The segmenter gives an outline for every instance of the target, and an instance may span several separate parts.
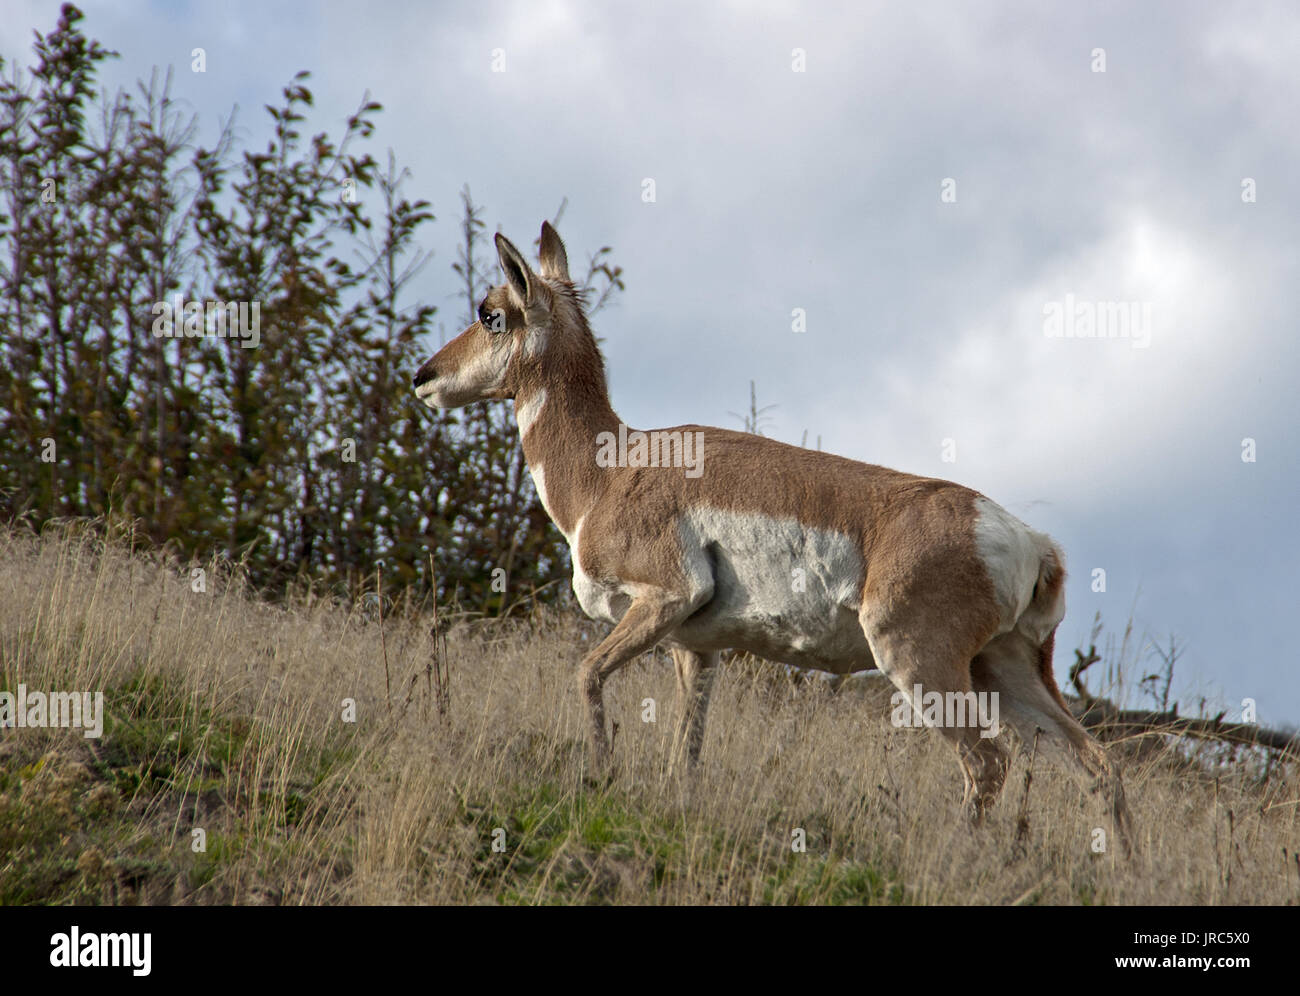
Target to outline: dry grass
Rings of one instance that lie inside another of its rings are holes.
[[[253,600],[232,575],[209,565],[205,594],[173,567],[75,529],[42,537],[0,535],[0,689],[104,690],[108,719],[98,741],[71,730],[0,730],[0,903],[537,903],[1280,904],[1300,900],[1296,767],[1264,768],[1248,760],[1208,767],[1167,750],[1126,766],[1126,783],[1144,853],[1132,861],[1090,847],[1103,807],[1063,772],[1038,762],[1027,802],[1028,835],[1015,842],[1026,760],[1016,760],[1002,800],[984,827],[971,831],[959,816],[960,776],[948,749],[933,732],[891,728],[886,691],[866,680],[833,695],[820,681],[796,685],[761,663],[725,668],[716,683],[701,771],[685,779],[664,773],[674,716],[672,666],[649,655],[611,680],[608,711],[618,724],[612,777],[592,780],[587,771],[575,668],[601,630],[561,613],[539,614],[529,621],[453,627],[449,633],[450,703],[441,716],[429,675],[429,620],[391,619],[379,620],[319,598],[275,608]],[[206,851],[191,848],[195,827],[206,831]],[[356,722],[342,721],[345,699],[356,701]],[[806,834],[806,852],[791,849],[795,829]],[[643,722],[646,699],[655,701],[657,722]]]

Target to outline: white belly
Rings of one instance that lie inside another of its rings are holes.
[[[691,585],[712,589],[712,597],[664,641],[669,645],[702,652],[724,649],[745,649],[768,659],[801,667],[838,672],[868,669],[875,666],[858,618],[864,566],[858,545],[840,533],[808,527],[795,520],[701,508],[685,516],[678,530]],[[583,610],[591,617],[616,623],[637,593],[631,586],[601,583],[583,573],[577,554],[580,526],[573,537],[574,589]]]

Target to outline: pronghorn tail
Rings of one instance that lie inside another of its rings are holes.
[[[1055,679],[1053,668],[1054,641],[1056,628],[1065,612],[1064,597],[1064,584],[1066,576],[1061,552],[1048,537],[1038,533],[1037,538],[1041,551],[1039,573],[1029,608],[1021,617],[1021,622],[1029,621],[1040,633],[1046,628],[1046,635],[1039,643],[1038,673],[1041,681],[1056,702],[1070,716],[1070,710],[1061,693]]]

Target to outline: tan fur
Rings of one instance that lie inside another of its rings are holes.
[[[877,666],[909,697],[915,684],[942,691],[996,690],[1008,703],[1023,738],[1042,724],[1084,769],[1116,787],[1119,783],[1102,750],[1070,716],[1051,673],[1051,652],[1064,576],[1058,548],[968,488],[720,428],[686,425],[660,431],[703,434],[704,462],[698,477],[681,467],[598,466],[596,455],[600,433],[618,434],[620,421],[609,403],[604,364],[569,276],[564,246],[551,226],[543,224],[539,273],[499,234],[496,242],[507,283],[486,294],[478,320],[424,364],[414,379],[418,394],[431,406],[455,406],[482,399],[514,398],[524,429],[523,451],[552,520],[570,541],[579,596],[617,620],[610,635],[584,660],[580,683],[598,756],[609,751],[601,688],[612,673],[660,641],[672,647],[678,672],[680,720],[673,757],[699,758],[713,664],[720,649],[734,647],[837,673]],[[772,592],[742,587],[771,581],[753,572],[751,544],[792,543],[830,559],[815,565],[840,577],[820,578],[822,601],[788,602],[809,634],[782,653],[781,606],[752,607]],[[977,819],[997,797],[1008,766],[1002,747],[969,727],[940,730],[958,751],[970,812]],[[857,612],[857,637],[844,637],[843,614],[851,604]],[[989,506],[996,512],[979,547],[977,521]],[[1117,827],[1123,832],[1122,793],[1113,793]],[[745,605],[748,615],[726,616],[723,604]],[[846,579],[854,583],[848,596],[827,594]],[[697,520],[710,535],[687,541]]]

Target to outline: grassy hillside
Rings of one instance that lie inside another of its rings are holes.
[[[1124,776],[1144,853],[1132,861],[1090,849],[1092,829],[1106,824],[1100,800],[1085,795],[1070,775],[1038,762],[1025,805],[1029,833],[1015,840],[1027,762],[1017,758],[1002,799],[985,826],[972,832],[959,816],[960,774],[948,749],[933,732],[891,728],[887,688],[862,680],[834,695],[820,681],[796,685],[760,663],[724,668],[715,687],[702,768],[693,778],[664,773],[674,718],[672,665],[651,655],[612,678],[607,701],[618,728],[612,777],[587,778],[575,670],[601,629],[565,615],[450,629],[450,707],[440,716],[429,667],[429,618],[386,619],[307,595],[282,608],[259,603],[228,573],[209,565],[204,592],[194,592],[188,572],[77,530],[43,536],[0,535],[0,690],[103,690],[106,714],[100,739],[69,729],[0,729],[0,903],[1194,903],[1295,903],[1300,897],[1298,798],[1295,766],[1266,768],[1248,759],[1208,767],[1164,749],[1127,765]],[[806,852],[791,850],[796,828],[806,835]],[[355,722],[343,721],[347,699],[355,700]]]

